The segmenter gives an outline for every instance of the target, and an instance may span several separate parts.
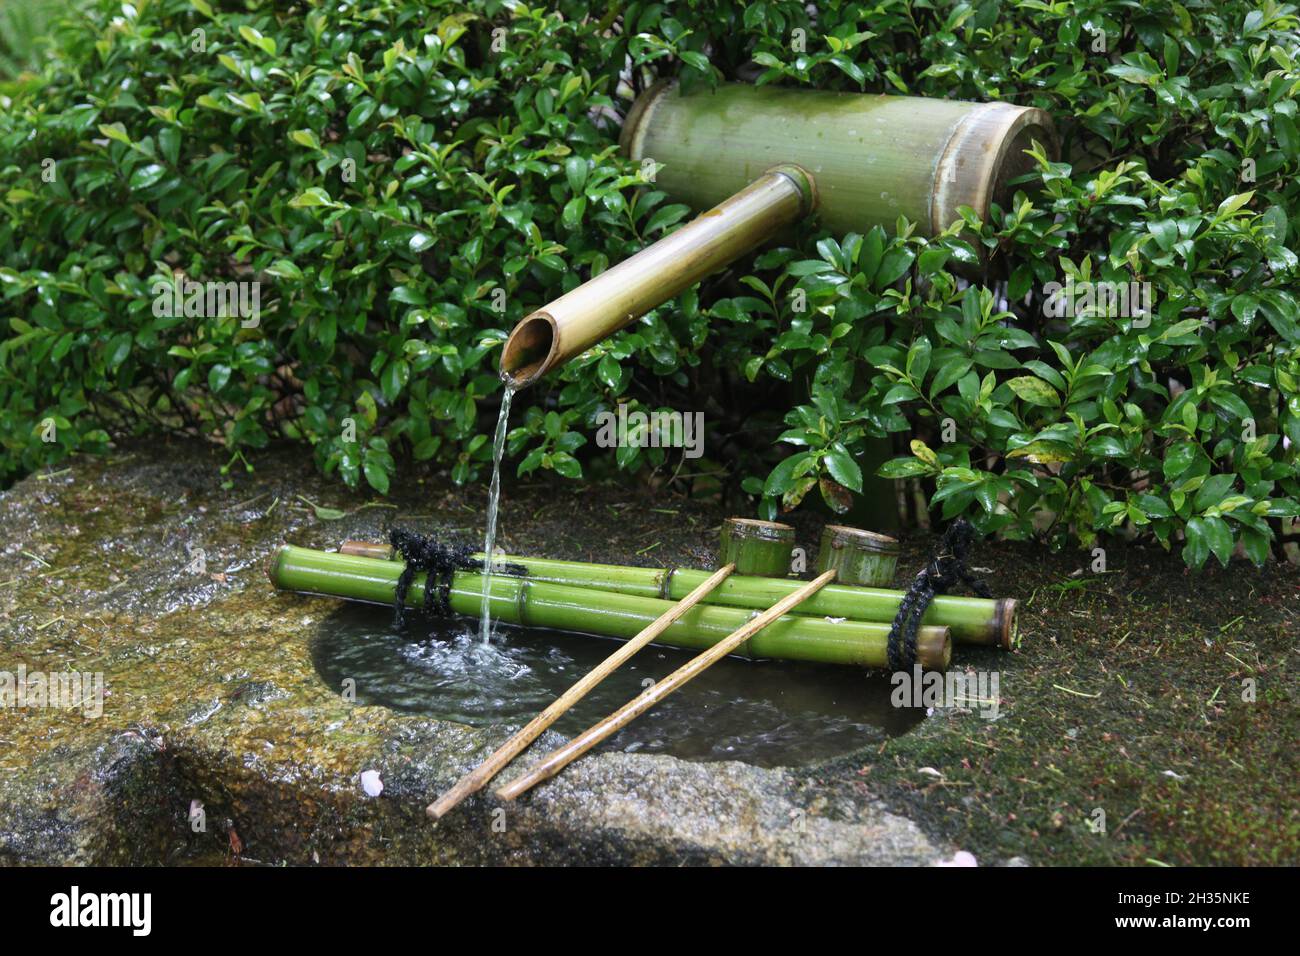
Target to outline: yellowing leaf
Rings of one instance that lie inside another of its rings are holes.
[[[1048,407],[1054,407],[1060,405],[1060,399],[1056,390],[1048,382],[1033,376],[1020,376],[1007,381],[1008,385],[1021,400],[1034,405]]]
[[[934,468],[939,468],[940,464],[935,452],[931,449],[922,441],[915,439],[910,442],[910,447],[914,455],[919,459]]]

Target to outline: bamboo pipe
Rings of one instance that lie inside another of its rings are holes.
[[[789,573],[796,532],[792,526],[776,522],[732,517],[723,522],[720,535],[719,561],[734,564],[739,575],[785,576]]]
[[[490,610],[493,617],[510,623],[628,640],[672,607],[672,601],[499,574],[491,576]],[[888,624],[790,615],[764,630],[740,651],[752,658],[784,659],[881,668],[887,667]],[[269,559],[268,576],[278,588],[391,606],[402,563],[284,545]],[[748,610],[700,603],[659,635],[659,643],[698,650],[713,646],[753,616]],[[945,670],[951,658],[950,632],[946,627],[921,627],[917,658],[926,669]],[[482,574],[456,572],[449,593],[450,608],[457,614],[479,616],[483,591]],[[423,603],[424,583],[419,575],[407,593],[407,605],[417,607]]]
[[[834,579],[836,571],[829,570],[801,586],[755,618],[747,622],[725,638],[643,692],[623,707],[541,760],[522,776],[497,790],[497,796],[504,800],[512,800],[537,784],[556,775],[568,764],[617,731],[745,642]]]
[[[501,355],[501,376],[515,389],[526,386],[770,238],[786,226],[808,214],[817,203],[812,178],[796,166],[783,163],[760,173],[752,182],[740,184],[727,198],[683,227],[522,319],[507,340]]]
[[[714,573],[703,583],[585,675],[507,741],[488,758],[463,777],[447,792],[425,809],[432,819],[439,819],[470,795],[483,787],[512,760],[593,688],[642,648],[651,642],[734,571],[736,566],[727,564]]]
[[[863,232],[878,224],[890,230],[901,214],[917,225],[920,234],[935,235],[960,219],[959,206],[970,206],[985,220],[994,200],[1006,209],[1010,180],[1032,170],[1034,162],[1023,152],[1037,139],[1054,158],[1056,140],[1050,116],[1041,110],[997,102],[978,103],[892,95],[869,95],[742,84],[727,84],[682,96],[673,80],[654,85],[635,102],[621,133],[622,152],[637,163],[649,158],[660,164],[655,185],[696,209],[707,208],[745,184],[757,172],[778,162],[797,163],[817,180],[820,223],[834,233]]]
[[[885,535],[846,526],[826,525],[823,530],[817,562],[817,570],[822,571],[834,568],[838,573],[837,579],[845,584],[886,588],[893,583],[900,551],[897,539]]]
[[[707,570],[633,567],[497,554],[494,559],[524,566],[531,580],[611,591],[636,596],[680,599],[708,576]],[[1018,602],[1011,598],[990,599],[938,594],[923,617],[923,624],[949,627],[956,643],[997,646],[1010,651],[1018,642]],[[810,598],[800,608],[800,614],[865,621],[892,622],[904,593],[898,590],[831,584]],[[705,603],[761,610],[802,583],[793,579],[733,576],[708,597]],[[340,552],[387,558],[393,554],[388,544],[350,541],[343,544]]]

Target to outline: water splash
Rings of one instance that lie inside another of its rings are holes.
[[[484,566],[480,634],[482,643],[487,644],[491,639],[490,594],[500,491],[500,471],[507,429],[509,410],[515,389],[507,382],[504,386],[493,446],[493,470],[490,485],[484,548]]]

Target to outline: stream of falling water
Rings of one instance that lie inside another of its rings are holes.
[[[490,484],[484,547],[483,551],[485,565],[481,609],[481,641],[485,644],[490,642],[491,632],[490,609],[490,593],[500,491],[500,472],[504,448],[510,406],[515,389],[508,383],[504,386],[493,446],[493,470]]]

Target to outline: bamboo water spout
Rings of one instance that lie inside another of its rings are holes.
[[[796,165],[777,165],[688,224],[524,318],[512,332],[502,351],[501,376],[514,388],[523,388],[778,233],[782,229],[811,212],[817,200],[811,177]]]
[[[960,219],[959,209],[968,206],[985,219],[993,202],[1006,200],[1010,182],[1033,167],[1025,151],[1037,140],[1053,156],[1056,142],[1049,116],[1041,110],[1002,103],[974,103],[912,97],[864,95],[725,84],[712,91],[681,95],[673,82],[657,84],[637,99],[624,124],[620,148],[629,158],[663,165],[654,182],[674,197],[706,212],[675,232],[522,319],[503,346],[500,376],[517,389],[528,385],[817,209],[822,224],[839,233],[892,225],[901,215],[917,224],[922,234],[934,235]]]

